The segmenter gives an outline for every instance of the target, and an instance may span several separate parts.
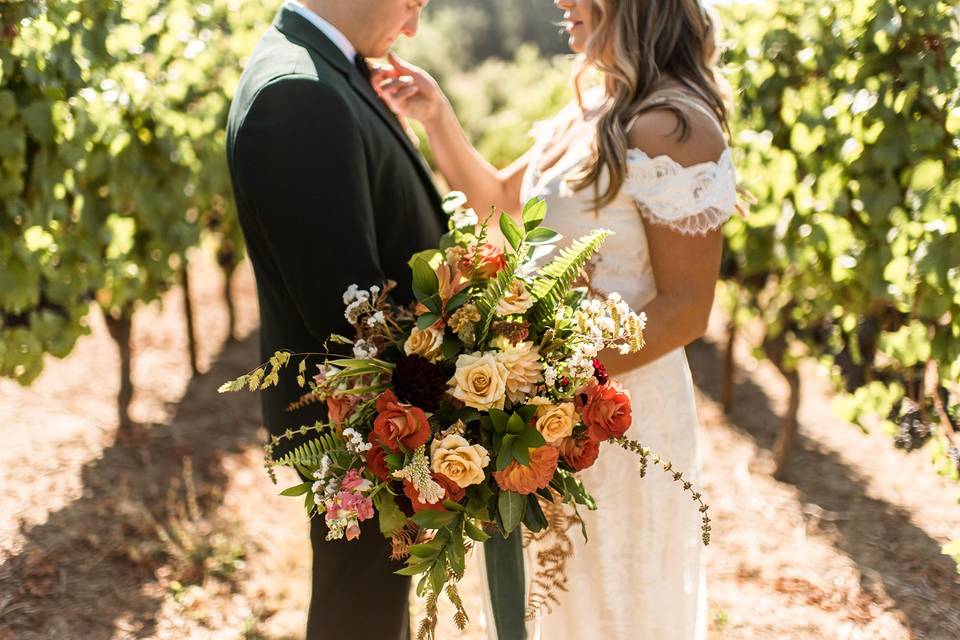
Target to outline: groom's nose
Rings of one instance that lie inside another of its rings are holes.
[[[416,14],[405,22],[401,30],[402,34],[409,38],[414,37],[418,31],[420,16],[419,11]]]

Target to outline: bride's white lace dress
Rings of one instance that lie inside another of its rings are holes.
[[[581,475],[600,508],[594,513],[581,508],[590,540],[585,543],[577,525],[566,531],[574,550],[567,564],[568,591],[559,593],[560,604],[530,623],[528,638],[544,640],[695,640],[705,638],[707,620],[704,557],[697,506],[658,468],[651,465],[644,480],[639,477],[637,457],[606,443],[596,464]],[[736,180],[728,148],[718,160],[685,168],[666,156],[651,158],[638,150],[629,150],[627,179],[615,201],[595,213],[588,200],[592,189],[574,193],[564,181],[588,156],[591,136],[578,136],[559,160],[543,172],[538,172],[544,149],[577,114],[573,104],[555,118],[538,125],[534,131],[536,141],[522,189],[523,201],[536,196],[546,199],[549,209],[546,225],[564,234],[566,243],[600,226],[614,231],[590,266],[590,288],[600,294],[619,293],[635,310],[642,310],[657,294],[642,217],[692,235],[717,228],[735,210]],[[699,459],[694,389],[684,350],[679,348],[656,361],[617,377],[631,393],[634,421],[627,435],[668,459],[691,480],[697,483]],[[527,582],[537,570],[536,554],[550,539],[527,545]],[[658,94],[650,99],[680,101],[709,114],[704,106],[675,92]]]

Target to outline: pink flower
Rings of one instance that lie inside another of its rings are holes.
[[[348,491],[340,491],[336,495],[327,510],[325,517],[326,521],[338,520],[342,519],[346,520],[356,518],[359,522],[372,518],[374,514],[374,509],[372,500],[359,493]]]
[[[371,483],[362,476],[363,469],[359,470],[355,469],[350,469],[342,481],[342,487],[347,490],[354,491],[364,491],[371,488]]]
[[[356,524],[352,524],[346,528],[345,533],[346,539],[349,541],[356,539],[360,536],[360,526]]]

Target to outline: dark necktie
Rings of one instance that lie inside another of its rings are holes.
[[[356,53],[354,60],[354,64],[363,77],[369,82],[371,78],[371,72],[369,67],[364,57],[360,53]]]

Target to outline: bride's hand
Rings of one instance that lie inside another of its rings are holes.
[[[391,109],[399,115],[413,118],[426,125],[438,117],[446,103],[446,99],[437,82],[425,71],[402,60],[391,52],[387,55],[391,67],[377,67],[372,70],[371,82],[378,93]]]

